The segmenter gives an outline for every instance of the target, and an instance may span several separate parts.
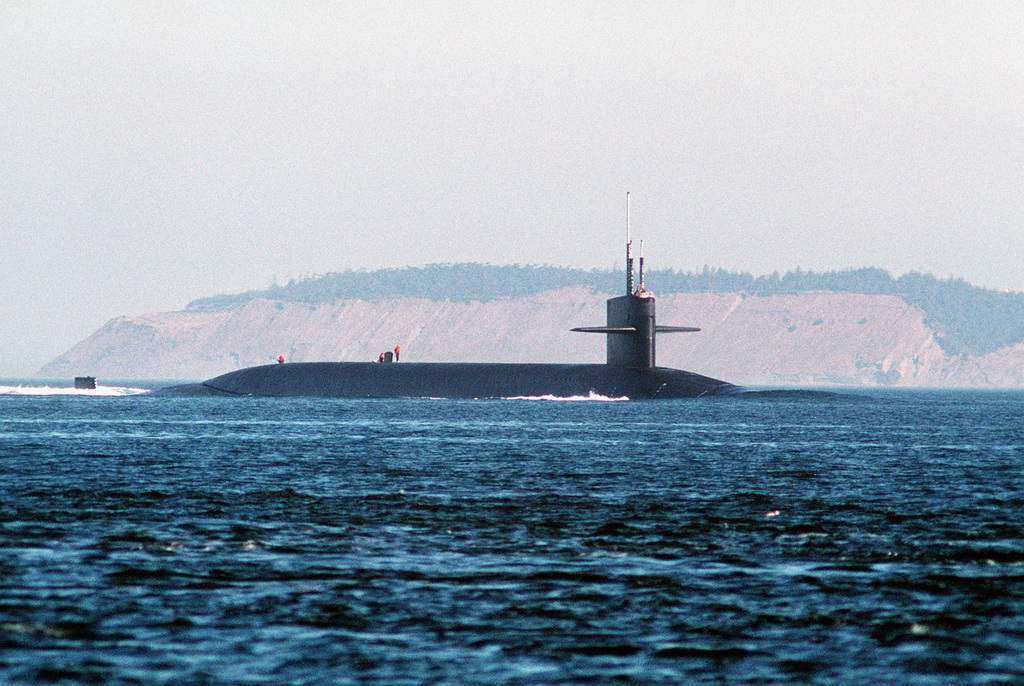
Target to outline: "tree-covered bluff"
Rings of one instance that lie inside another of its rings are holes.
[[[995,291],[970,285],[962,279],[940,279],[932,275],[913,272],[897,277],[882,269],[866,268],[817,273],[800,270],[761,276],[706,267],[700,272],[682,272],[669,269],[648,271],[644,280],[658,293],[738,293],[762,296],[811,292],[832,292],[895,296],[921,309],[937,334],[937,340],[947,353],[981,355],[1024,341],[1024,293]],[[577,285],[612,294],[622,290],[623,278],[621,270],[587,270],[547,266],[501,266],[461,263],[365,271],[353,270],[303,278],[262,290],[197,299],[190,303],[187,309],[213,311],[240,306],[257,299],[314,304],[351,300],[374,302],[399,298],[421,298],[434,301],[477,302],[526,297],[565,286]]]

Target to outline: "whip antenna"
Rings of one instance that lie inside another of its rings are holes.
[[[629,191],[626,194],[626,231],[627,235],[626,246],[626,254],[627,286],[626,290],[628,295],[633,294],[633,264],[632,247],[630,227],[630,212]]]

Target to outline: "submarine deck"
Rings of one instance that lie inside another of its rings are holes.
[[[684,398],[727,393],[738,388],[732,384],[690,372],[668,368],[639,369],[602,364],[502,363],[422,363],[308,362],[266,365],[237,370],[200,383],[163,389],[160,394],[283,397],[339,397],[362,398],[415,397],[457,398],[499,398],[547,396],[574,397],[594,394],[609,397],[626,397],[631,399]]]

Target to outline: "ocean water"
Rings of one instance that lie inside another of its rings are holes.
[[[551,684],[562,683],[857,684],[1021,684],[1024,673],[1024,394],[1014,392],[755,392],[735,397],[663,402],[225,399],[152,397],[123,388],[100,394],[32,393],[11,385],[0,396],[0,683],[21,684]]]

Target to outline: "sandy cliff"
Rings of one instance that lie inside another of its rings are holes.
[[[502,361],[603,362],[604,336],[569,332],[571,327],[604,324],[606,294],[571,286],[527,298],[465,303],[404,299],[372,303],[355,300],[316,305],[259,300],[226,311],[185,311],[116,318],[40,370],[39,376],[57,378],[88,374],[109,378],[205,378],[250,365],[270,363],[282,354],[290,361],[337,360],[374,360],[380,352],[401,344],[403,361]],[[663,335],[658,338],[657,358],[660,365],[681,368],[746,385],[871,385],[1009,387],[1024,386],[1024,344],[980,356],[949,356],[940,348],[921,311],[896,297],[833,293],[809,293],[760,297],[745,294],[670,294],[658,298],[658,323],[701,326],[701,333]]]

